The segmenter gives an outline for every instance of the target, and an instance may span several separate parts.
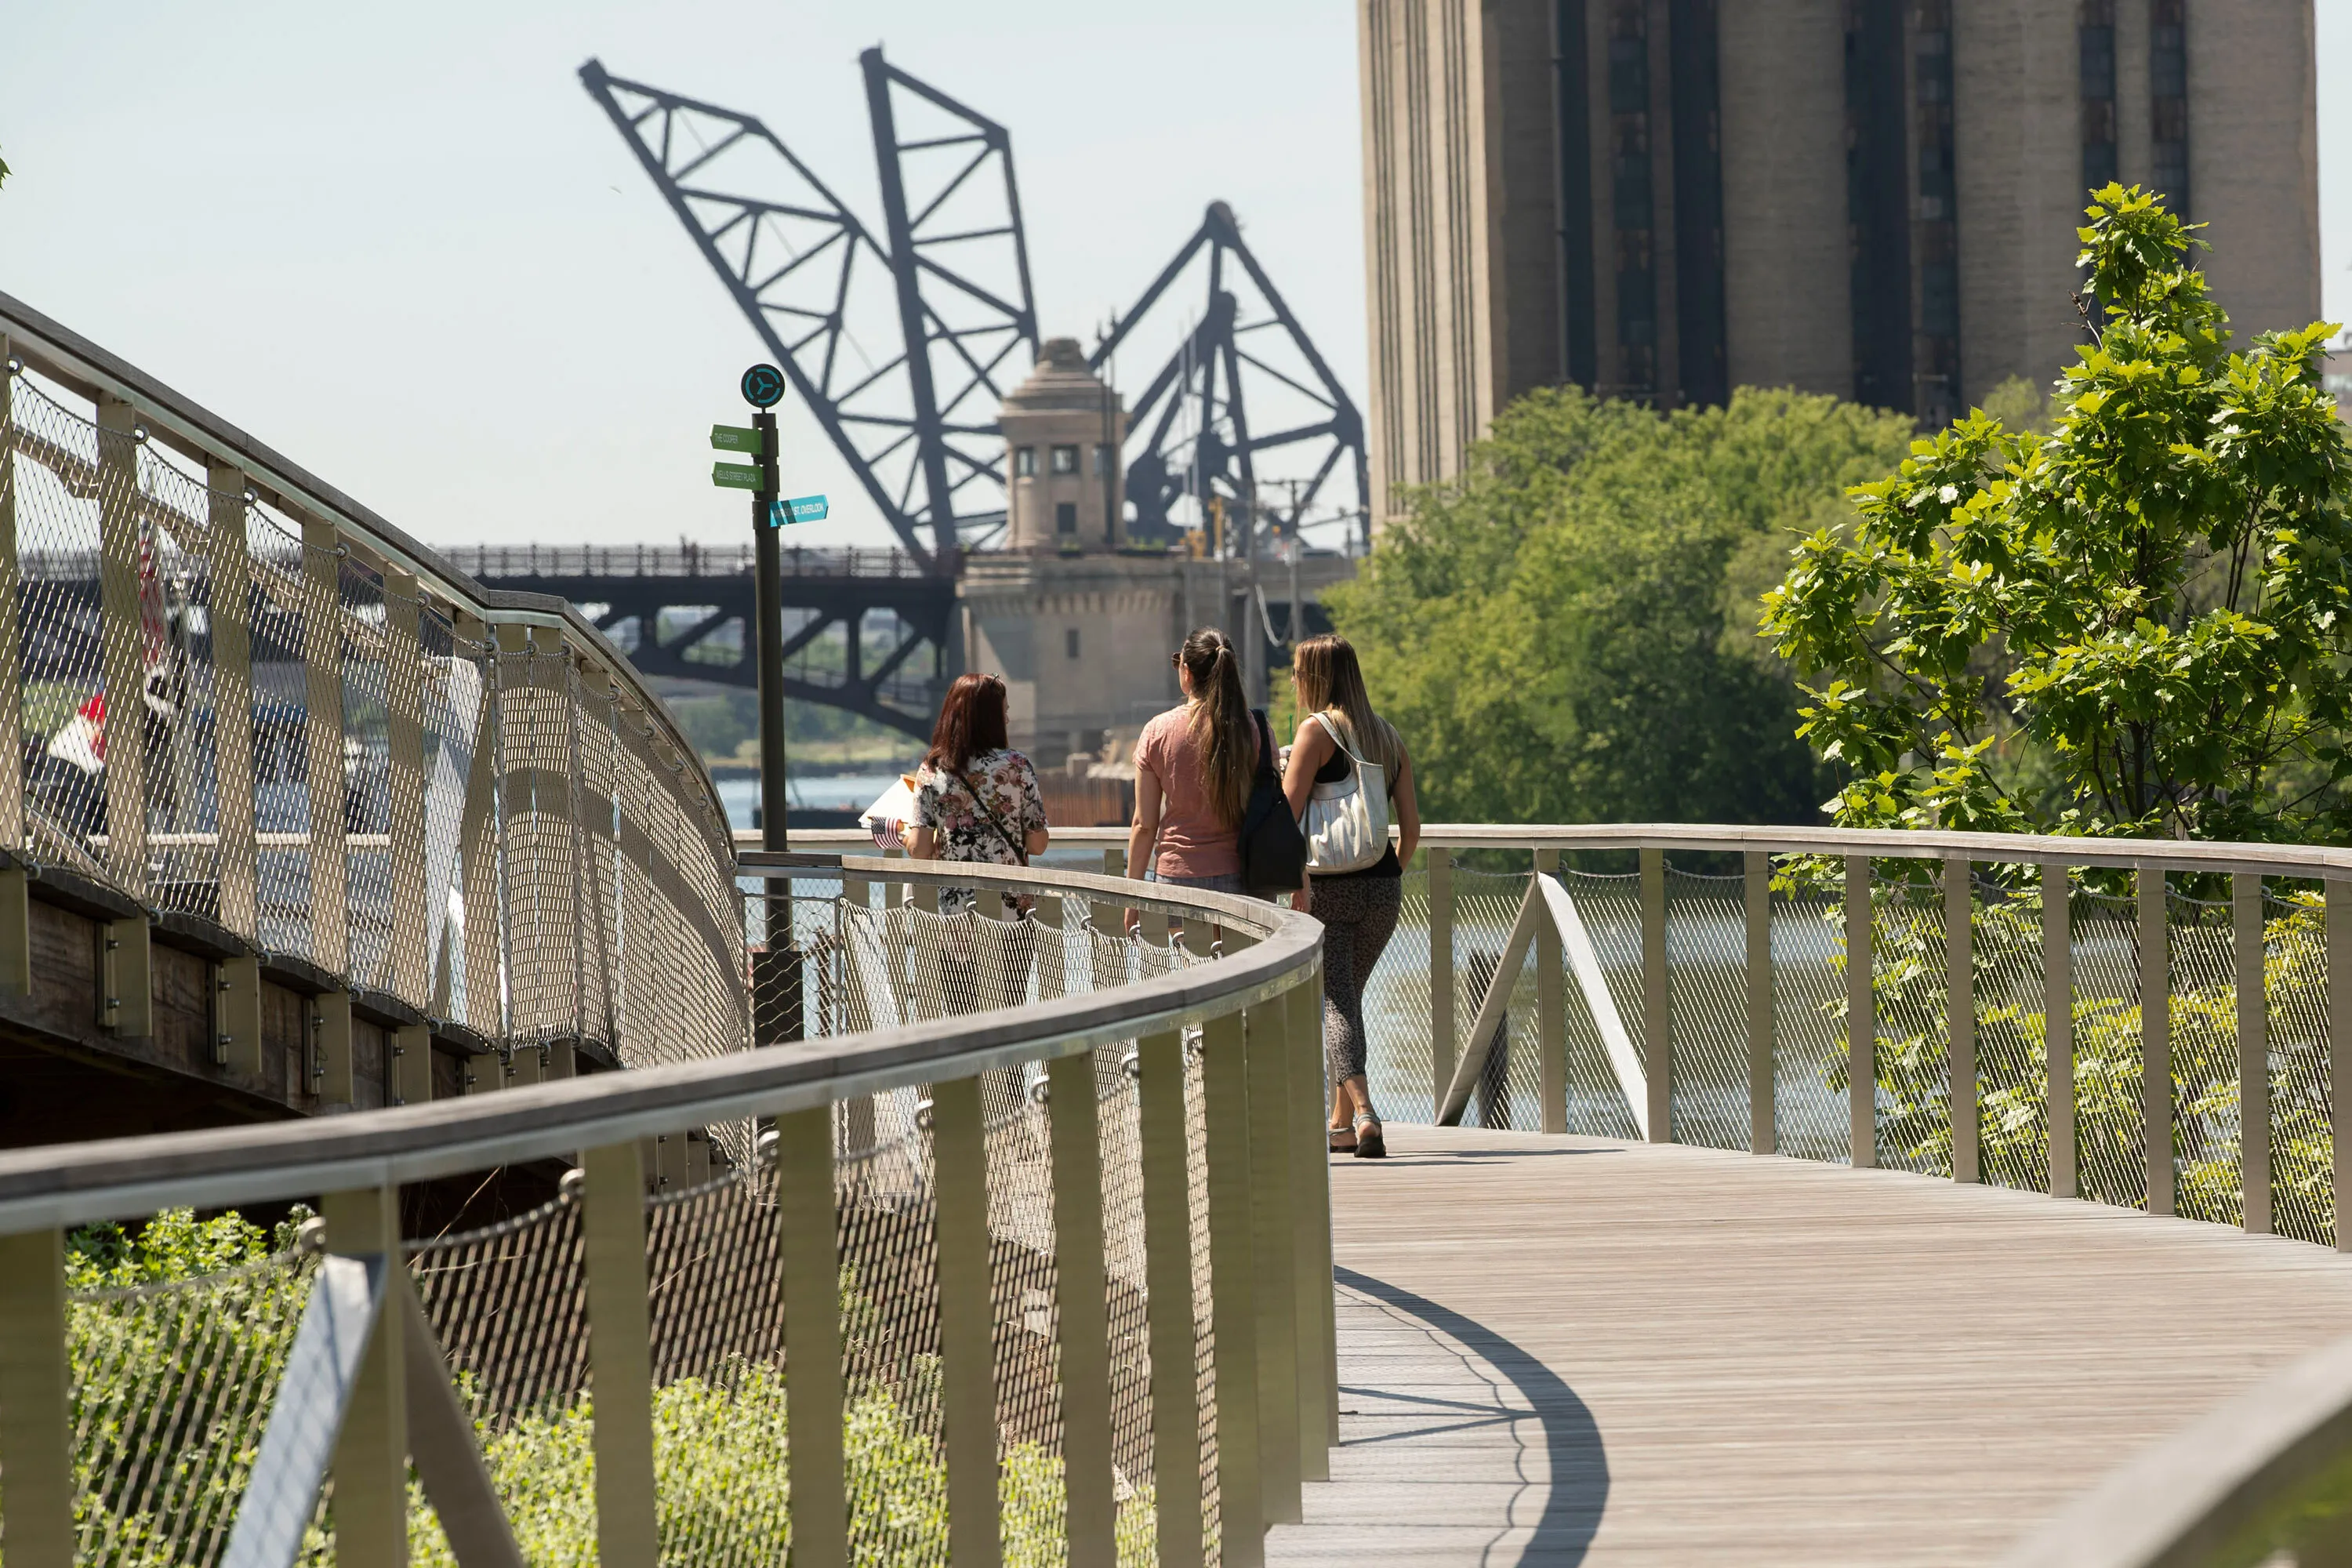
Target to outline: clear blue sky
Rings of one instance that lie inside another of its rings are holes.
[[[147,368],[432,542],[738,538],[740,500],[708,488],[707,424],[737,416],[732,381],[755,351],[748,330],[573,72],[593,53],[614,71],[761,114],[847,198],[872,215],[872,157],[856,55],[867,45],[1009,125],[1013,136],[1043,326],[1081,337],[1139,293],[1213,198],[1231,201],[1270,270],[1344,381],[1362,395],[1364,327],[1354,8],[1341,0],[1206,0],[1154,7],[1074,0],[733,3],[509,0],[363,7],[245,0],[201,7],[126,0],[98,14],[78,5],[15,5],[0,56],[0,149],[16,171],[0,197],[0,286]],[[2323,90],[2320,134],[2328,312],[2352,317],[2352,110]],[[883,531],[819,436],[786,426],[796,485],[836,498],[826,536],[880,542]],[[2322,79],[2352,68],[2352,0],[2318,0]]]

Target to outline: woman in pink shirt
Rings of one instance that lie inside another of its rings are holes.
[[[1136,748],[1136,813],[1128,848],[1127,875],[1172,885],[1237,893],[1244,891],[1240,877],[1239,828],[1246,809],[1262,741],[1243,691],[1238,651],[1222,630],[1204,628],[1193,631],[1172,658],[1187,702],[1150,721]]]

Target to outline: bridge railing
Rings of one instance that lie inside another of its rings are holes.
[[[446,560],[237,429],[19,302],[0,295],[0,1009],[47,1005],[54,973],[33,971],[33,903],[69,906],[103,925],[105,1028],[125,1041],[156,1034],[157,944],[200,956],[216,1005],[204,1066],[251,1086],[285,1079],[273,1008],[299,1005],[300,1061],[290,1075],[322,1105],[390,1103],[604,1067],[738,1050],[744,1040],[745,966],[724,812],[695,751],[623,658],[560,599],[486,591]],[[639,971],[665,977],[660,1000],[613,982]]]
[[[628,577],[700,577],[749,576],[753,570],[754,550],[750,544],[709,545],[684,542],[676,546],[637,544],[612,546],[537,544],[458,546],[445,552],[453,564],[477,577],[493,579],[528,577],[556,579]],[[870,547],[809,547],[787,544],[780,551],[782,572],[789,577],[919,578],[925,575],[919,563],[902,550]]]
[[[1323,1476],[1337,1412],[1319,1037],[1318,927],[1265,903],[1064,872],[751,856],[749,900],[792,900],[814,1037],[794,1045],[317,1121],[0,1152],[0,1496],[11,1568],[97,1561],[394,1563],[563,1561],[625,1563],[1259,1562],[1264,1523],[1299,1516],[1301,1479]],[[540,1182],[544,1202],[461,1232],[446,1217],[494,1172]],[[263,1223],[302,1201],[279,1238],[189,1215],[228,1208]],[[106,1225],[143,1221],[135,1252]]]

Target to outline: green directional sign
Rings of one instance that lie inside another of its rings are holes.
[[[715,486],[749,490],[760,489],[761,477],[760,468],[755,466],[723,462],[714,462],[711,478]]]
[[[715,424],[710,430],[710,445],[715,449],[757,456],[762,452],[761,434],[756,429]]]

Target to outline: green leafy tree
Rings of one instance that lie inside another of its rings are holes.
[[[2233,353],[2223,315],[2188,256],[2201,242],[2152,195],[2112,184],[2097,194],[2082,230],[2088,342],[2056,389],[2046,437],[1979,411],[1914,447],[1891,476],[1853,489],[1854,516],[1814,530],[1768,604],[1764,627],[1809,680],[1801,734],[1849,776],[1833,805],[1842,825],[2341,842],[2352,829],[2343,737],[2352,645],[2352,533],[2344,507],[2347,442],[2318,372],[2330,325],[2264,334]]]
[[[1795,736],[1797,689],[1754,631],[1759,596],[1779,576],[1791,531],[1814,528],[1847,486],[1884,468],[1904,450],[1906,421],[1827,397],[1742,388],[1727,407],[1659,413],[1568,388],[1536,391],[1502,412],[1455,481],[1412,494],[1408,516],[1384,531],[1360,581],[1329,595],[1333,621],[1358,647],[1375,700],[1412,746],[1424,815],[1437,820],[1544,821],[1661,820],[1791,821],[1812,816],[1829,783]]]

